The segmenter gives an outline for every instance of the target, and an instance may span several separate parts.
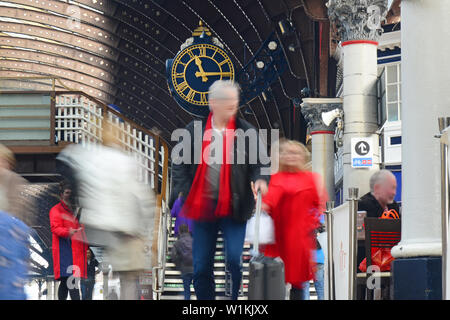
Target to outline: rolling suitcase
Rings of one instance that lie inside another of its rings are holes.
[[[259,190],[258,193],[255,215],[256,213],[255,233],[253,247],[254,256],[250,259],[249,268],[248,300],[285,300],[285,286],[284,265],[282,261],[278,258],[273,259],[265,256],[259,252],[259,219],[261,211],[261,194]]]

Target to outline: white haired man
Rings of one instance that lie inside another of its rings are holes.
[[[397,184],[396,178],[392,172],[386,169],[382,169],[374,173],[371,177],[369,182],[370,186],[370,192],[361,197],[358,203],[358,211],[367,211],[367,217],[374,218],[380,218],[384,211],[395,210],[400,218],[399,204],[394,199],[396,194]],[[365,246],[364,241],[358,241],[357,265],[359,266],[362,261],[365,257]],[[357,300],[364,300],[365,285],[358,285],[357,294]],[[387,298],[386,287],[383,290],[383,296]]]
[[[382,170],[375,172],[370,179],[370,191],[359,200],[358,207],[358,211],[367,211],[367,217],[379,218],[384,211],[394,209],[399,215],[399,204],[394,200],[396,193],[397,183],[396,178],[392,172],[383,168]]]
[[[198,300],[215,300],[214,265],[214,255],[218,231],[222,230],[226,251],[226,261],[232,277],[232,299],[237,300],[242,276],[241,261],[247,220],[251,217],[254,204],[251,182],[264,194],[266,193],[269,176],[262,176],[261,171],[262,165],[258,158],[255,164],[249,161],[249,155],[258,154],[258,143],[239,144],[241,132],[256,130],[253,126],[236,116],[239,104],[239,87],[235,82],[218,80],[209,88],[209,102],[210,112],[208,118],[201,121],[193,121],[184,128],[189,132],[189,141],[182,140],[177,146],[182,146],[183,153],[190,152],[189,163],[184,162],[179,164],[172,162],[172,191],[169,203],[171,208],[180,191],[187,196],[180,215],[193,219],[193,245],[194,287]],[[245,163],[237,163],[236,155],[245,156]],[[194,160],[197,155],[201,155],[201,162],[196,164]],[[201,150],[195,150],[194,145],[200,142]],[[217,148],[212,147],[217,141],[221,146]],[[197,130],[203,133],[196,136]]]

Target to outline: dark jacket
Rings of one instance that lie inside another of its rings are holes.
[[[171,255],[172,261],[176,264],[177,270],[178,268],[183,275],[189,273],[193,273],[192,244],[193,240],[190,233],[184,233],[179,236],[179,239],[175,242],[171,251]]]
[[[237,143],[238,138],[236,134],[234,146],[234,163],[231,167],[232,216],[233,219],[239,222],[246,222],[251,216],[255,203],[250,183],[262,178],[268,182],[271,177],[268,175],[261,175],[261,168],[268,168],[271,163],[262,166],[258,148],[264,144],[260,143],[249,143],[248,137],[245,144]],[[174,164],[174,159],[172,159],[172,188],[169,203],[171,209],[180,192],[183,192],[184,195],[188,195],[193,182],[198,165],[194,161],[194,138],[198,138],[196,153],[200,156],[203,134],[204,129],[206,125],[206,119],[203,119],[201,128],[198,126],[194,129],[194,120],[185,127],[190,134],[191,140],[191,164]],[[240,118],[236,118],[236,130],[241,129],[245,132],[249,129],[257,130],[251,124]],[[174,147],[181,157],[184,156],[179,147],[183,141],[182,141]],[[250,155],[256,156],[256,163],[250,164]],[[243,164],[238,164],[238,157],[244,157],[245,160]],[[265,156],[267,156],[266,146],[261,152]],[[193,132],[196,131],[197,137]]]
[[[96,268],[99,264],[96,258],[94,256],[89,260],[87,262],[87,279],[90,280],[95,281],[96,269]]]
[[[367,217],[376,218],[380,218],[384,210],[374,196],[369,192],[362,197],[361,198],[358,203],[358,211],[366,211],[367,213]],[[394,201],[393,203],[388,205],[388,210],[394,209],[399,215],[400,217],[400,212],[398,203]]]

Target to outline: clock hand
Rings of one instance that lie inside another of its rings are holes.
[[[202,64],[201,60],[198,56],[194,56],[195,60],[195,64],[197,65],[200,71],[195,73],[196,77],[202,77],[202,81],[204,82],[208,81],[208,78],[206,76],[201,64]]]
[[[232,76],[232,73],[230,72],[197,72],[195,73],[196,77],[203,76],[215,76],[219,75],[224,76]]]

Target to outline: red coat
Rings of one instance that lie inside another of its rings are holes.
[[[71,210],[61,201],[50,210],[50,223],[52,234],[52,246],[54,273],[54,276],[56,280],[62,277],[67,277],[73,275],[78,276],[77,272],[79,269],[80,273],[79,276],[86,279],[87,264],[86,255],[88,247],[86,241],[86,237],[83,229],[69,237],[69,228],[78,229],[82,226],[75,217]]]
[[[263,201],[269,208],[269,212],[274,221],[275,235],[276,244],[265,246],[264,254],[269,257],[275,257],[279,256],[283,261],[285,265],[285,277],[286,283],[290,283],[298,287],[304,282],[313,279],[313,266],[311,253],[315,248],[314,231],[319,225],[321,202],[316,184],[317,174],[306,171],[292,173],[288,172],[278,172],[272,176],[269,184],[268,193],[263,197]]]

